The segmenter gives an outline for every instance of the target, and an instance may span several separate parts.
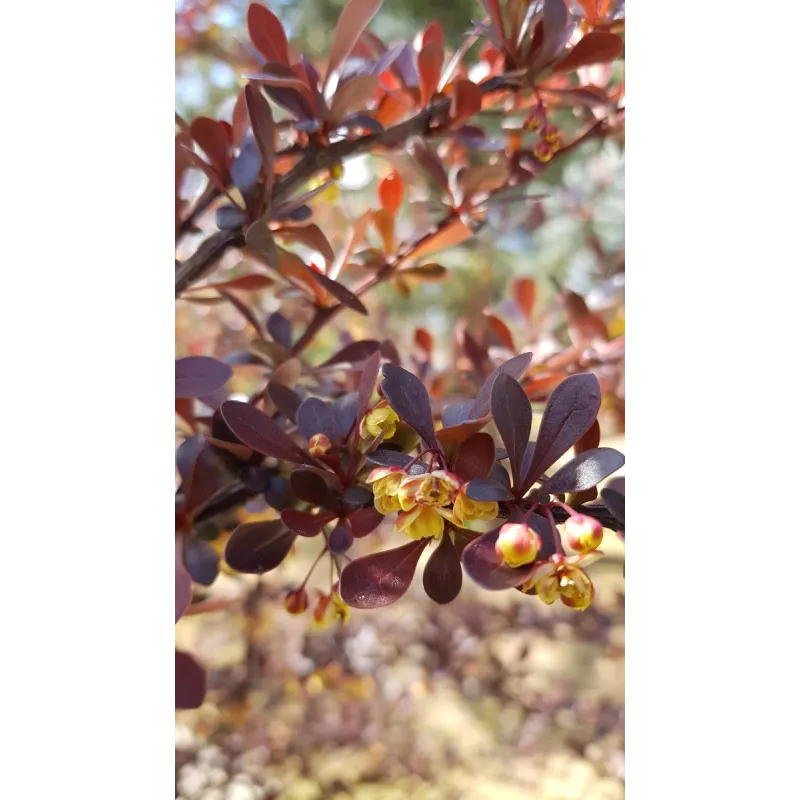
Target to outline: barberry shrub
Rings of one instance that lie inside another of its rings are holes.
[[[176,452],[176,622],[190,606],[197,588],[213,585],[221,569],[257,576],[278,568],[302,537],[319,542],[318,556],[304,582],[285,591],[286,612],[306,615],[317,628],[348,619],[352,609],[375,609],[396,602],[409,589],[424,551],[430,551],[421,574],[423,591],[437,604],[454,602],[465,576],[486,590],[525,592],[532,600],[582,610],[591,605],[595,591],[587,567],[600,556],[609,530],[624,540],[624,494],[597,486],[623,466],[622,453],[600,445],[598,414],[604,401],[621,413],[624,336],[613,336],[580,295],[557,286],[571,343],[556,352],[534,346],[553,319],[523,329],[531,348],[519,353],[508,321],[488,308],[480,331],[458,328],[452,363],[434,369],[434,337],[424,328],[415,329],[413,351],[403,352],[392,339],[344,338],[339,349],[314,365],[307,356],[318,336],[348,314],[368,315],[364,296],[385,282],[407,297],[418,283],[447,281],[447,271],[429,255],[464,242],[486,226],[491,208],[532,202],[524,189],[586,140],[624,136],[624,87],[587,84],[585,68],[610,63],[623,55],[621,2],[582,0],[572,9],[564,0],[484,0],[485,15],[454,52],[447,51],[441,26],[433,20],[413,41],[387,45],[368,29],[381,0],[349,0],[340,17],[329,55],[321,59],[298,52],[274,14],[259,3],[249,6],[247,21],[252,50],[244,54],[246,83],[230,120],[176,118],[176,239],[181,247],[197,231],[200,218],[213,212],[216,228],[176,265],[176,298],[182,302],[232,305],[254,337],[246,349],[215,348],[215,356],[192,354],[176,360],[176,411],[185,434]],[[409,157],[442,213],[431,223],[403,225],[409,179],[394,168],[379,181],[375,205],[342,228],[322,229],[314,207],[332,194],[347,159],[368,152],[392,163]],[[205,671],[188,653],[176,652],[176,704],[195,708],[205,695]],[[522,277],[508,287],[522,320],[531,320],[537,293],[535,281]],[[238,400],[226,389],[237,369],[257,374],[253,392]],[[181,196],[185,174],[200,170],[208,183],[190,206]],[[226,253],[240,252],[246,270],[220,280],[213,275]],[[257,297],[268,290],[281,307],[262,322]],[[533,441],[533,402],[545,402]],[[378,550],[362,539],[392,543]]]

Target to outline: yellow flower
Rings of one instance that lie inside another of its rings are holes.
[[[401,506],[398,494],[398,490],[402,482],[407,476],[401,467],[378,467],[372,471],[367,479],[367,483],[372,483],[375,508],[384,516],[400,510]]]
[[[321,456],[327,454],[332,449],[332,444],[329,438],[324,433],[317,433],[309,439],[308,444],[309,453],[313,456]]]
[[[587,515],[581,514],[575,514],[566,520],[564,527],[564,531],[569,547],[580,553],[587,553],[597,549],[603,541],[603,526],[599,521]]]
[[[418,540],[432,537],[436,539],[441,538],[444,528],[444,519],[436,509],[428,506],[416,505],[410,510],[399,514],[395,520],[394,529],[396,533],[404,532],[409,538]]]
[[[534,562],[537,556],[541,545],[540,537],[524,523],[506,523],[500,529],[498,537],[495,543],[495,552],[508,566],[517,567]]]
[[[369,435],[375,437],[384,432],[384,438],[388,439],[394,436],[396,432],[396,428],[399,418],[396,412],[383,401],[377,405],[367,413],[362,421],[360,433],[362,438],[366,438]]]
[[[604,554],[598,551],[587,554],[583,554],[566,557],[560,554],[553,555],[549,560],[537,566],[530,578],[521,588],[525,592],[535,587],[537,596],[549,605],[559,598],[567,606],[577,610],[584,610],[590,606],[593,601],[595,592],[591,580],[583,568]]]
[[[350,608],[343,601],[337,591],[329,595],[325,595],[321,594],[313,612],[312,623],[313,628],[318,629],[323,629],[329,626],[333,621],[340,620],[344,625],[349,621],[351,614]]]
[[[477,520],[491,520],[496,518],[499,513],[499,506],[497,502],[491,501],[475,501],[468,497],[465,492],[467,484],[465,484],[456,496],[453,507],[454,517],[459,525]]]
[[[461,482],[454,474],[441,470],[437,470],[432,472],[406,478],[401,484],[398,491],[401,506],[403,511],[410,511],[415,505],[420,504],[425,506],[444,507],[451,505],[455,495],[461,487]]]

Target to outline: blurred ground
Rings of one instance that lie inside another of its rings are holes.
[[[250,599],[229,609],[185,618],[176,627],[177,643],[197,655],[210,670],[210,694],[202,709],[176,713],[176,792],[182,800],[588,800],[613,800],[624,797],[624,586],[621,543],[608,531],[604,558],[589,569],[598,592],[595,606],[580,614],[557,604],[551,607],[515,592],[482,592],[466,579],[461,595],[450,606],[438,607],[423,594],[420,565],[412,590],[394,606],[374,612],[354,612],[351,622],[341,630],[310,631],[307,617],[289,617],[280,606],[281,589],[303,575],[313,552],[303,550],[260,582],[261,600],[253,603],[254,582],[220,576],[216,594],[247,595]],[[624,439],[602,442],[624,451]]]

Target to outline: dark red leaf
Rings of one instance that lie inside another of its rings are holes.
[[[492,414],[499,433],[507,451],[515,488],[519,485],[523,472],[525,450],[529,440],[532,421],[532,414],[530,402],[518,382],[505,373],[501,373],[496,379],[492,390],[491,401]]]
[[[175,619],[176,623],[183,615],[191,602],[192,596],[192,591],[191,578],[183,563],[183,536],[176,536],[176,543],[175,584]]]
[[[317,433],[322,433],[331,439],[335,438],[333,413],[331,406],[320,399],[311,397],[303,401],[298,408],[296,418],[298,427],[305,438],[309,439]]]
[[[443,446],[447,447],[460,444],[472,435],[478,432],[488,424],[490,420],[490,416],[488,415],[480,419],[472,420],[449,427],[440,429],[437,433],[437,439]]]
[[[586,66],[614,61],[622,53],[623,43],[619,36],[609,32],[593,31],[585,35],[566,56],[553,65],[553,72],[563,72],[576,70]]]
[[[323,288],[340,301],[341,304],[363,315],[368,315],[367,309],[354,293],[341,284],[325,275],[315,270],[308,267],[308,272]]]
[[[216,492],[220,487],[222,477],[219,464],[215,457],[212,446],[205,445],[200,451],[194,463],[190,478],[185,485],[184,511],[189,514],[203,506]]]
[[[206,117],[201,116],[194,119],[190,126],[191,136],[206,154],[212,165],[223,175],[227,173],[229,157],[228,155],[231,143],[222,125],[219,121]]]
[[[451,602],[459,595],[462,585],[463,575],[458,553],[449,533],[445,533],[436,549],[425,566],[423,573],[423,586],[427,594],[431,599],[440,604],[446,604]]]
[[[229,567],[238,572],[249,574],[260,574],[275,569],[286,558],[296,538],[297,534],[287,529],[281,520],[246,523],[235,529],[227,543],[225,550],[225,560]]]
[[[191,287],[189,293],[221,289],[231,289],[243,291],[257,291],[273,285],[275,281],[267,275],[254,273],[244,275],[224,281],[211,283],[200,286]]]
[[[428,540],[410,541],[404,546],[355,559],[343,568],[340,580],[340,594],[345,603],[355,608],[364,609],[372,609],[389,605],[398,600],[408,589],[413,579],[416,566],[423,551],[428,544]]]
[[[380,448],[367,455],[367,460],[371,463],[381,466],[387,467],[394,466],[404,467],[412,460],[411,456],[405,454],[397,451]]]
[[[218,554],[210,544],[194,536],[185,536],[184,541],[184,565],[192,580],[204,586],[211,586],[218,576],[220,567]]]
[[[206,673],[197,661],[189,654],[175,650],[175,707],[179,709],[193,709],[198,708],[202,705],[206,691]]]
[[[374,506],[367,506],[351,512],[347,515],[347,519],[356,538],[360,538],[366,536],[378,527],[383,520],[383,516],[377,510]]]
[[[220,410],[226,423],[239,440],[257,452],[285,461],[315,465],[315,460],[298,446],[271,418],[248,403],[236,401],[225,401]]]
[[[434,428],[429,397],[424,385],[416,376],[401,367],[386,363],[382,369],[384,379],[381,384],[382,391],[394,411],[421,437],[428,447],[440,449]]]
[[[477,501],[490,502],[496,501],[499,502],[512,500],[513,496],[510,491],[504,484],[492,479],[484,478],[477,478],[469,481],[465,489],[466,495],[470,498]]]
[[[453,467],[454,473],[464,481],[469,481],[475,478],[485,478],[489,476],[496,459],[496,454],[494,442],[491,436],[484,432],[478,432],[466,439],[459,449]]]
[[[470,418],[475,419],[483,417],[489,413],[492,389],[495,381],[501,373],[508,375],[516,380],[522,376],[530,364],[532,353],[527,352],[516,356],[497,367],[489,376],[481,387],[470,409]]]
[[[549,64],[557,55],[566,43],[569,29],[569,15],[564,0],[544,0],[542,11],[541,26],[542,36],[541,45],[537,52],[532,51],[533,59],[530,69],[534,72]]]
[[[587,432],[596,418],[601,404],[601,390],[597,376],[588,373],[569,376],[554,389],[546,405],[537,436],[536,444],[528,470],[519,489],[524,491]]]
[[[498,538],[500,527],[493,531],[482,535],[466,546],[462,555],[462,561],[464,569],[471,578],[483,588],[494,591],[506,589],[518,586],[525,582],[531,575],[534,569],[534,563],[515,568],[510,567],[504,563],[495,550],[495,543]]]
[[[175,365],[176,398],[196,398],[212,394],[219,389],[223,387],[232,374],[232,370],[230,366],[214,358],[203,356],[190,356],[176,360]]]
[[[607,507],[620,523],[624,526],[625,522],[625,496],[614,489],[607,488],[602,490],[600,494]]]
[[[290,485],[293,493],[299,499],[317,506],[330,507],[334,504],[334,499],[328,484],[318,473],[301,469],[292,472],[290,476]]]
[[[531,317],[535,303],[536,295],[536,284],[532,279],[525,277],[520,277],[513,281],[511,286],[513,298],[527,320]]]
[[[261,158],[264,181],[263,196],[268,200],[270,196],[274,177],[275,147],[275,125],[269,104],[258,86],[249,83],[245,88],[245,101],[253,133]]]
[[[348,0],[339,18],[330,53],[329,61],[324,83],[327,84],[329,78],[345,61],[349,56],[359,38],[381,6],[383,0]]]
[[[586,451],[599,447],[601,437],[601,433],[599,423],[597,419],[595,419],[588,431],[575,443],[574,450],[576,455]]]
[[[369,402],[375,389],[376,382],[380,366],[381,359],[380,352],[376,350],[367,360],[364,365],[360,379],[357,394],[357,419],[363,418],[368,408]]]
[[[294,390],[279,383],[273,383],[269,382],[267,386],[267,393],[269,398],[282,414],[293,422],[296,422],[296,417],[297,411],[302,401],[301,398]]]
[[[598,448],[585,451],[559,469],[555,474],[542,484],[542,490],[550,494],[563,494],[584,491],[593,487],[624,465],[625,459],[623,454],[612,448]]]
[[[324,362],[317,368],[325,367],[336,364],[347,363],[353,364],[362,362],[367,359],[380,349],[380,342],[373,340],[361,340],[359,341],[351,342]]]
[[[265,7],[256,3],[250,3],[247,14],[247,26],[250,39],[254,46],[267,61],[289,65],[288,44],[286,34],[280,21],[276,15]]]
[[[290,508],[284,509],[281,513],[281,521],[292,531],[304,537],[313,537],[319,535],[327,523],[331,521],[332,517],[330,514],[315,514]]]

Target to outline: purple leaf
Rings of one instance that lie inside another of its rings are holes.
[[[357,409],[357,395],[354,391],[339,398],[332,404],[333,428],[334,438],[341,441],[346,439],[353,427],[356,421]]]
[[[351,547],[354,541],[354,534],[350,526],[346,523],[339,523],[331,532],[328,539],[328,546],[331,552],[336,553],[344,553]]]
[[[262,170],[262,161],[255,140],[249,136],[243,144],[239,153],[232,162],[230,170],[233,183],[243,194],[251,191],[257,183]]]
[[[500,373],[494,383],[491,395],[491,409],[494,420],[508,454],[514,486],[518,486],[521,478],[525,451],[529,439],[532,420],[532,414],[530,402],[517,380],[504,373]]]
[[[343,499],[346,505],[353,509],[373,504],[374,498],[372,491],[368,488],[364,486],[355,485],[351,485],[344,490]]]
[[[176,398],[195,398],[213,394],[217,390],[223,387],[232,374],[231,366],[214,358],[203,356],[191,356],[179,359],[175,362]]]
[[[193,709],[198,708],[202,705],[206,691],[206,672],[190,654],[175,650],[175,708],[180,709]]]
[[[329,486],[323,478],[315,472],[300,469],[292,472],[290,476],[290,483],[293,494],[299,499],[317,506],[330,507],[334,506],[334,499]]]
[[[451,404],[444,409],[442,413],[442,423],[444,428],[453,427],[469,420],[473,401],[462,401]]]
[[[334,438],[334,416],[331,406],[318,398],[313,397],[305,400],[301,403],[297,411],[296,419],[298,427],[305,438],[309,439],[317,433],[321,433],[332,439]]]
[[[550,494],[563,494],[584,491],[594,487],[603,480],[624,465],[625,459],[623,454],[612,448],[598,448],[585,451],[560,468],[554,475],[542,483],[541,489]]]
[[[316,464],[309,454],[305,453],[270,417],[247,403],[236,401],[226,401],[220,409],[225,422],[240,441],[259,453],[294,463]]]
[[[217,227],[221,230],[233,230],[241,228],[247,219],[245,213],[237,207],[230,204],[217,207],[215,214],[215,220]]]
[[[431,599],[440,604],[447,604],[454,600],[460,592],[463,578],[461,565],[457,551],[449,534],[445,533],[436,549],[425,566],[423,574],[423,586],[427,594]]]
[[[266,329],[275,341],[287,348],[290,348],[292,343],[292,330],[290,321],[283,315],[276,311],[268,317],[266,324]]]
[[[413,579],[416,566],[423,551],[428,543],[428,539],[410,542],[400,547],[355,559],[343,568],[340,580],[340,594],[345,603],[352,607],[360,609],[372,609],[389,605],[398,600],[408,589]]]
[[[518,586],[526,581],[533,572],[535,562],[514,569],[505,564],[495,551],[495,543],[498,538],[500,527],[493,531],[482,535],[466,546],[462,555],[462,561],[464,569],[471,578],[483,588],[494,591],[506,589]]]
[[[417,87],[419,84],[416,66],[416,52],[410,44],[406,43],[400,48],[392,64],[392,71],[398,76],[405,87],[410,88]]]
[[[374,506],[368,506],[351,512],[347,515],[347,519],[356,538],[360,538],[367,535],[376,529],[383,522],[383,517]]]
[[[367,309],[355,294],[341,284],[325,275],[307,266],[307,271],[315,281],[320,284],[323,288],[340,301],[341,304],[363,315],[368,315]]]
[[[287,529],[281,520],[246,523],[235,529],[227,543],[225,550],[225,560],[229,567],[238,572],[249,574],[260,574],[275,569],[287,556],[296,538],[297,534]]]
[[[360,379],[357,394],[357,418],[361,419],[365,414],[369,405],[370,400],[374,391],[381,360],[380,352],[376,350],[367,360],[364,365]]]
[[[190,478],[185,485],[184,510],[187,514],[198,509],[211,499],[220,487],[222,477],[220,467],[215,455],[213,447],[206,445],[200,451],[194,463]]]
[[[588,373],[569,376],[553,390],[543,413],[532,458],[521,486],[514,488],[523,492],[530,488],[534,481],[554,463],[587,432],[596,418],[601,404],[601,392],[599,382],[595,375]]]
[[[387,339],[380,343],[380,354],[389,362],[396,365],[400,365],[401,359],[398,350],[392,341]]]
[[[532,353],[523,353],[498,366],[488,377],[479,391],[470,410],[470,418],[475,419],[481,418],[489,413],[490,407],[491,392],[495,381],[500,374],[506,374],[518,381],[530,364]]]
[[[175,594],[176,614],[175,619],[176,623],[183,615],[191,602],[192,594],[191,577],[184,566],[183,559],[183,555],[182,536],[176,536],[176,543],[175,584]]]
[[[478,478],[487,478],[495,463],[495,447],[493,439],[488,433],[478,432],[466,439],[460,447],[453,465],[453,472],[465,482]]]
[[[380,343],[374,340],[359,340],[361,341],[351,342],[324,362],[317,367],[317,369],[335,364],[348,363],[358,363],[367,359],[379,350]]]
[[[625,496],[613,489],[605,488],[600,493],[602,499],[605,503],[607,507],[618,521],[624,526],[625,524]]]
[[[176,467],[183,482],[188,480],[197,458],[205,443],[204,437],[197,435],[185,439],[176,450]]]
[[[302,401],[300,397],[294,390],[279,383],[268,383],[267,388],[267,394],[272,402],[284,416],[295,423],[298,409]]]
[[[478,478],[470,480],[465,489],[466,495],[473,500],[485,502],[499,502],[513,500],[513,496],[508,488],[501,483],[487,478]]]
[[[367,455],[368,462],[380,466],[389,467],[394,466],[405,467],[408,463],[412,461],[412,457],[398,451],[382,448],[380,448]]]
[[[429,448],[441,449],[435,433],[432,417],[430,399],[424,385],[416,376],[402,368],[392,364],[385,364],[382,369],[384,377],[381,386],[384,395],[395,412],[419,435]]]
[[[313,537],[319,535],[327,523],[331,521],[330,515],[319,515],[290,508],[284,509],[281,513],[281,521],[292,531],[303,537]]]
[[[217,553],[209,543],[194,536],[184,536],[184,565],[192,580],[204,586],[211,586],[218,576],[220,568],[219,557]]]
[[[391,67],[406,47],[406,43],[399,43],[393,45],[389,48],[378,58],[374,62],[370,69],[370,74],[379,75]]]
[[[492,468],[489,477],[491,480],[499,483],[510,490],[511,484],[510,477],[507,471],[503,465],[496,463]]]

